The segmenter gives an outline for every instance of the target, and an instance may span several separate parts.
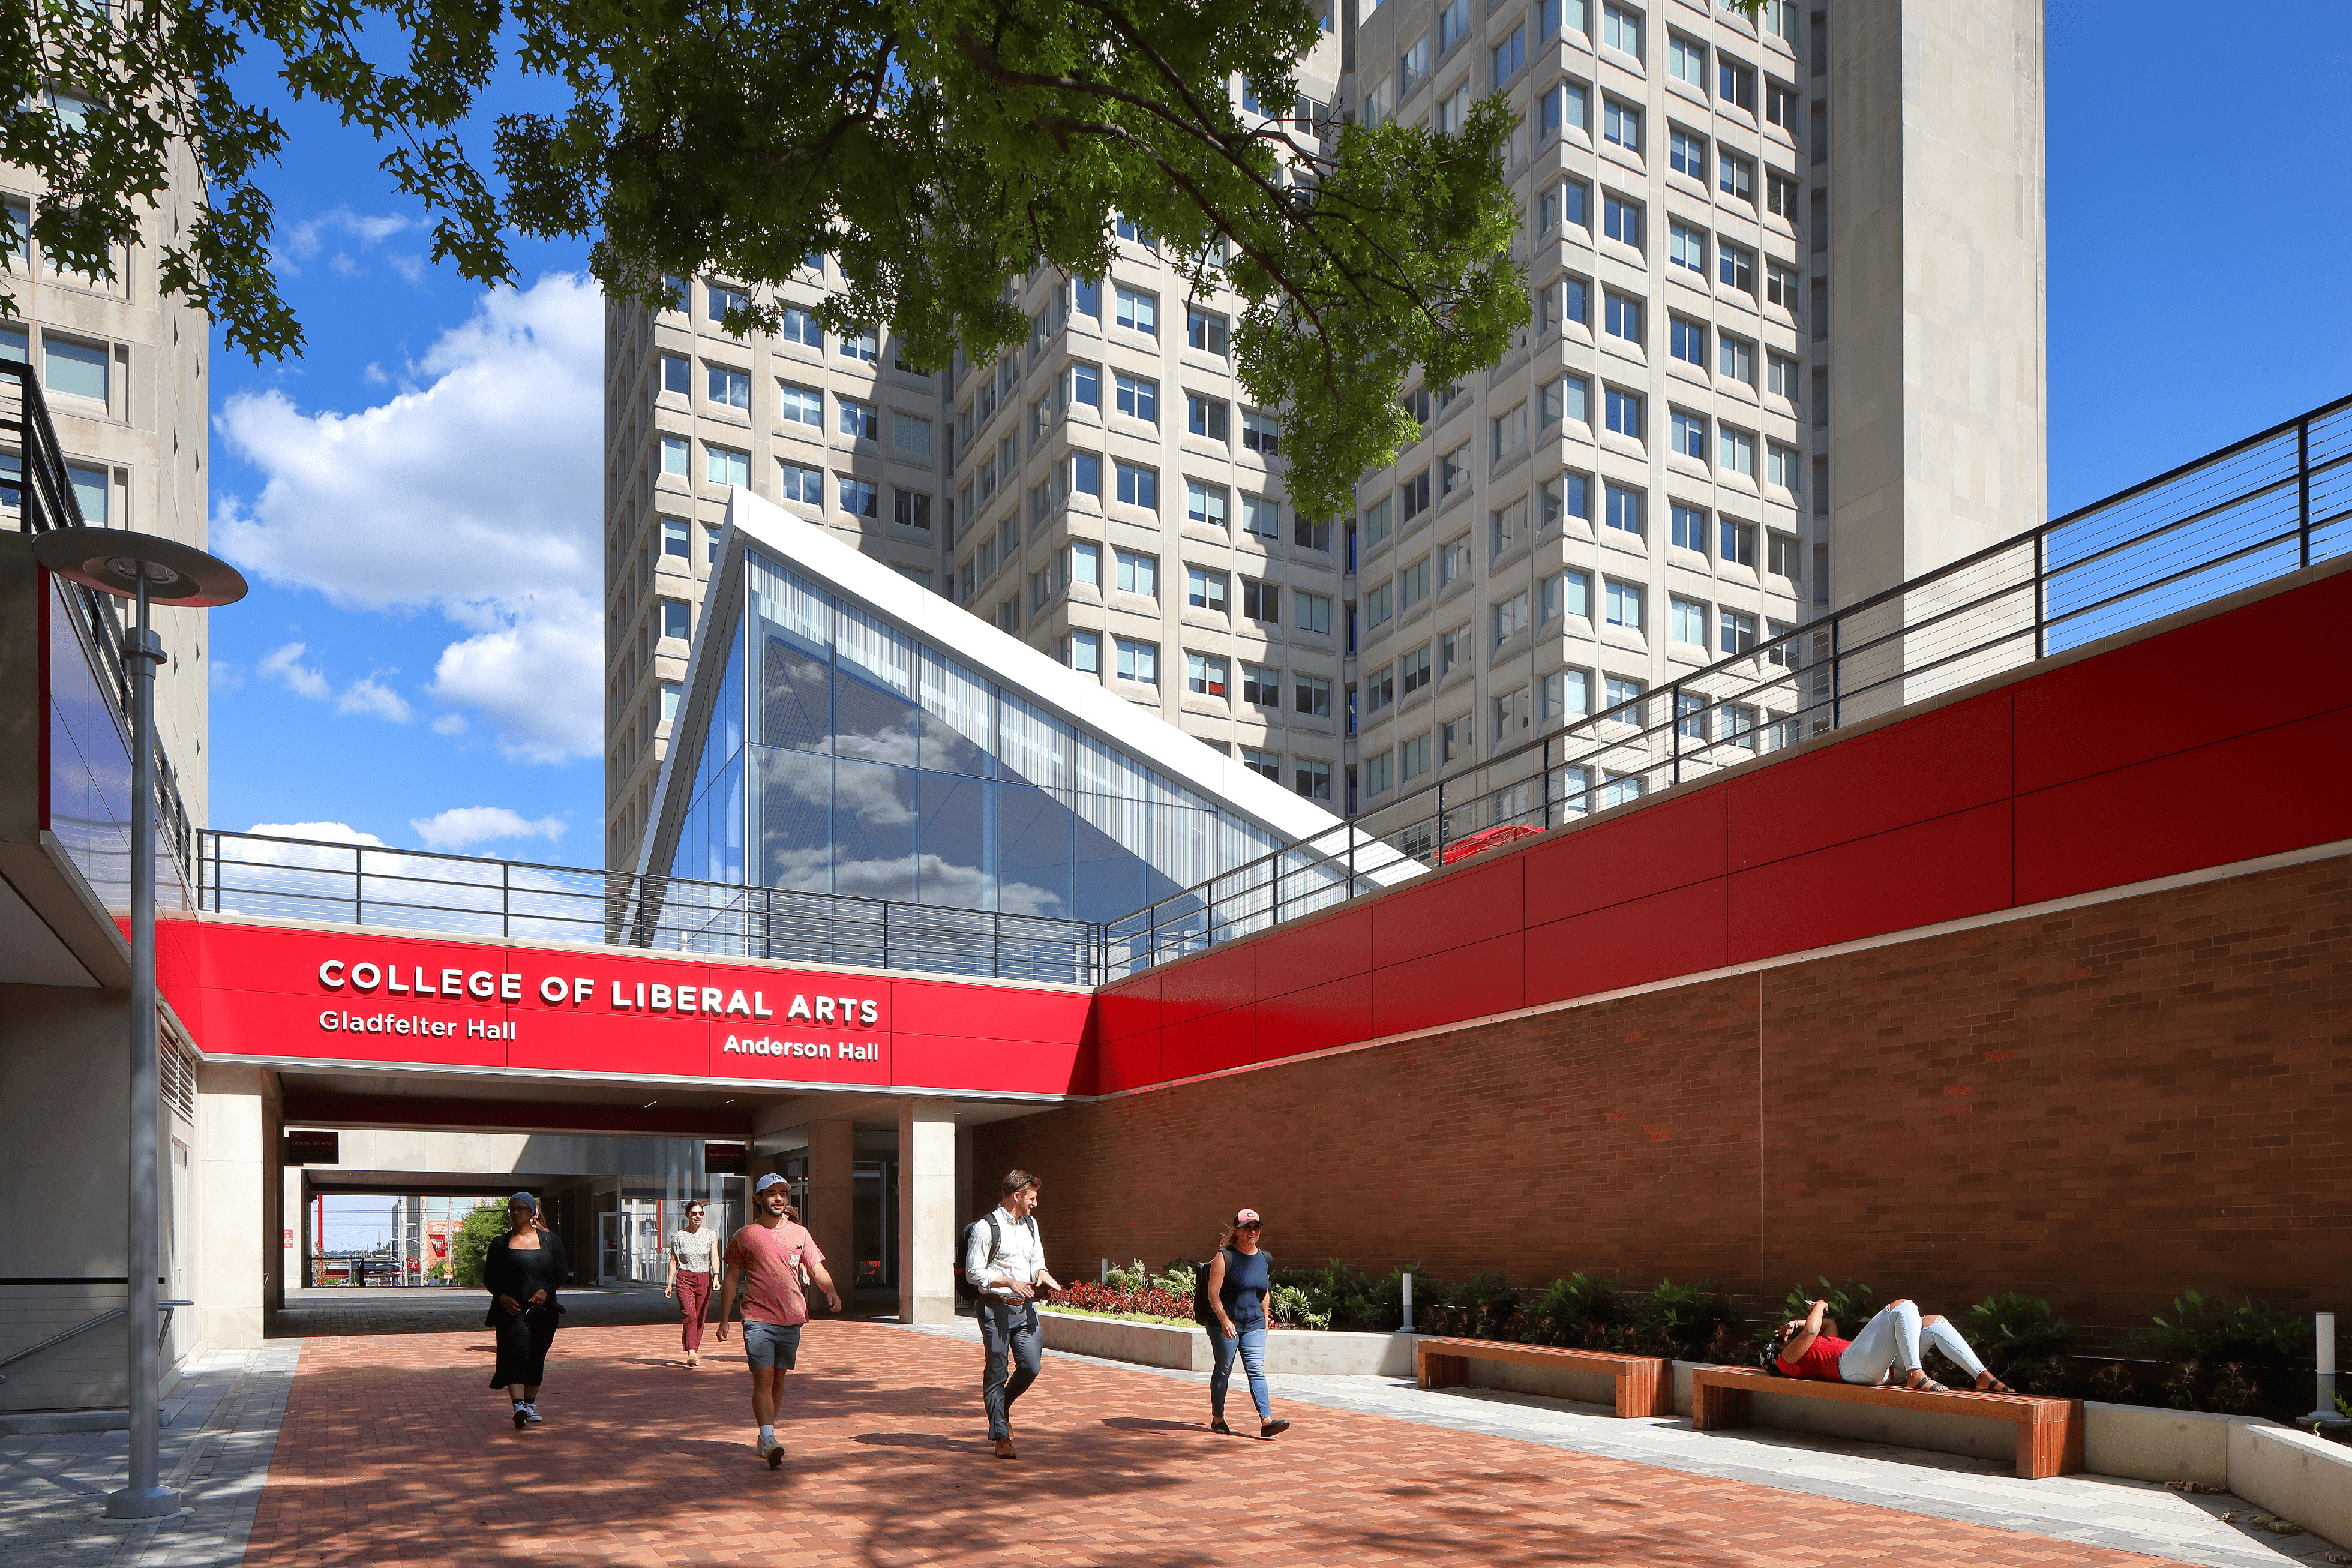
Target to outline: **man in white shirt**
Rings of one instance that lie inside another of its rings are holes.
[[[966,1278],[980,1292],[979,1317],[984,1348],[983,1398],[996,1458],[1015,1458],[1009,1419],[1010,1406],[1034,1383],[1041,1367],[1042,1336],[1034,1304],[1036,1296],[1063,1287],[1047,1270],[1034,1214],[1039,1199],[1039,1177],[1015,1168],[1001,1183],[1002,1203],[990,1216],[971,1228],[964,1263]]]

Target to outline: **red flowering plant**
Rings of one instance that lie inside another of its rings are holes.
[[[1172,1320],[1181,1322],[1190,1322],[1192,1304],[1191,1299],[1152,1283],[1139,1289],[1121,1288],[1080,1281],[1054,1294],[1049,1304],[1055,1308],[1109,1315]]]

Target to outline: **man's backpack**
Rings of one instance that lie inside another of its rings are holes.
[[[971,1282],[965,1271],[973,1232],[985,1223],[988,1229],[990,1240],[986,1261],[992,1264],[1002,1242],[1002,1235],[994,1210],[982,1218],[964,1226],[958,1231],[954,1266],[957,1299],[963,1302],[976,1304],[986,1294]],[[1031,1217],[1022,1222],[1035,1236],[1035,1220]]]
[[[1210,1293],[1210,1268],[1214,1260],[1214,1256],[1210,1260],[1196,1263],[1192,1311],[1193,1320],[1205,1329],[1216,1331],[1217,1319]],[[1269,1273],[1273,1266],[1270,1253],[1265,1253],[1262,1248],[1261,1254],[1266,1257]]]

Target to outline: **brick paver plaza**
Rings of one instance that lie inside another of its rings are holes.
[[[307,1341],[245,1560],[253,1565],[825,1563],[1024,1562],[1040,1564],[1390,1563],[1812,1564],[1952,1563],[2115,1568],[2157,1558],[1349,1410],[1289,1404],[1298,1427],[1275,1442],[1211,1437],[1198,1384],[1049,1355],[1044,1380],[1016,1408],[1017,1462],[991,1458],[977,1399],[976,1346],[875,1323],[813,1322],[781,1427],[791,1458],[777,1474],[756,1458],[739,1341],[695,1373],[678,1365],[673,1326],[583,1326],[559,1334],[543,1397],[548,1425],[518,1434],[488,1379],[489,1335],[483,1331]]]

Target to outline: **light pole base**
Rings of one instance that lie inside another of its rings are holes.
[[[164,1518],[177,1512],[181,1505],[178,1494],[171,1489],[161,1486],[148,1489],[124,1488],[109,1494],[104,1512],[106,1518],[141,1520]]]
[[[2319,1427],[2333,1428],[2352,1426],[2352,1417],[2347,1417],[2339,1411],[2333,1409],[2315,1410],[2297,1419],[2296,1426]]]

